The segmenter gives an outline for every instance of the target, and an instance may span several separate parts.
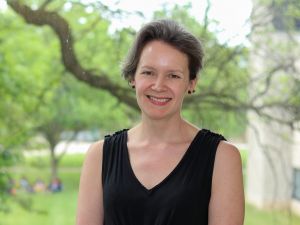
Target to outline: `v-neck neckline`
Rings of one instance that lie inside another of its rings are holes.
[[[174,168],[168,175],[155,185],[149,189],[142,184],[135,174],[130,160],[129,151],[127,143],[128,139],[128,131],[127,129],[124,133],[125,136],[123,146],[124,144],[125,153],[126,157],[127,165],[129,168],[130,173],[132,177],[136,184],[142,188],[145,192],[149,194],[160,187],[168,181],[176,172],[180,167],[182,164],[186,159],[193,146],[200,135],[202,133],[203,129],[200,129],[196,134],[183,155],[177,164]]]

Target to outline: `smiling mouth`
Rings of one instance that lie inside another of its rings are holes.
[[[158,98],[153,96],[147,95],[146,94],[147,98],[149,98],[151,101],[161,103],[166,103],[170,101],[172,99],[170,98]]]

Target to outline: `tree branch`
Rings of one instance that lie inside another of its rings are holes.
[[[211,2],[212,1],[208,0],[206,1],[206,5],[204,17],[204,30],[207,31],[209,22],[208,23],[209,19],[209,14],[208,16],[211,6]]]
[[[40,9],[45,9],[47,5],[51,3],[53,1],[51,0],[46,0],[40,7]]]
[[[33,10],[29,7],[21,3],[17,0],[7,0],[8,5],[17,13],[23,17],[27,23],[32,24],[39,26],[47,25],[51,27],[58,37],[60,42],[61,50],[61,54],[63,63],[67,71],[68,71],[79,80],[82,81],[95,88],[102,89],[107,91],[118,99],[134,109],[139,110],[135,98],[131,94],[128,88],[125,88],[119,85],[114,83],[110,80],[108,75],[103,73],[98,75],[93,74],[90,70],[84,69],[80,64],[77,58],[76,54],[74,50],[74,45],[72,33],[71,29],[67,21],[57,13],[48,11],[41,9]]]
[[[67,71],[68,71],[79,80],[84,82],[95,88],[106,90],[114,96],[121,102],[137,110],[138,108],[136,101],[133,95],[129,90],[109,79],[109,75],[104,73],[96,74],[93,71],[82,68],[77,58],[74,48],[74,42],[71,29],[67,21],[56,12],[41,9],[34,10],[16,0],[7,0],[8,4],[13,10],[24,18],[27,23],[39,26],[47,25],[51,27],[58,37],[60,42],[62,61]],[[282,108],[283,102],[276,101],[277,100],[259,105],[254,101],[264,96],[268,90],[273,76],[277,70],[282,69],[283,65],[281,65],[266,73],[267,77],[264,89],[256,94],[246,101],[241,99],[233,93],[232,94],[224,89],[215,90],[214,85],[209,87],[200,94],[191,96],[185,100],[185,105],[189,105],[198,104],[198,103],[210,105],[220,109],[235,111],[245,111],[250,110],[254,111],[258,114],[267,117],[275,117],[272,115],[265,115],[264,110],[274,107]],[[229,57],[232,60],[241,53],[242,49],[240,45],[230,52]],[[297,109],[291,105],[284,104],[285,109],[293,110],[296,112],[294,119],[299,118],[299,113]],[[227,58],[218,65],[218,72],[222,71],[229,60]],[[276,121],[289,123],[297,121],[285,120],[278,121],[278,118],[272,118]],[[219,49],[218,47],[209,58],[214,59]],[[256,79],[261,79],[261,75],[257,78],[253,78],[247,83],[249,84],[253,83]],[[236,84],[243,86],[245,82],[239,82]],[[210,85],[215,84],[213,79]],[[237,90],[238,86],[233,89]],[[209,59],[206,63],[210,63]],[[208,5],[207,12],[209,9]]]

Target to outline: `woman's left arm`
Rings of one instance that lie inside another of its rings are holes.
[[[245,206],[244,193],[243,181],[242,166],[240,154],[237,148],[231,144],[225,141],[221,141],[217,149],[215,161],[212,181],[211,196],[209,207],[209,221],[208,225],[242,225],[244,221]]]

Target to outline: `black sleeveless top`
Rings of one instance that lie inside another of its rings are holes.
[[[173,171],[161,182],[149,190],[144,187],[136,178],[131,167],[127,145],[127,130],[119,131],[112,135],[105,137],[103,149],[102,179],[103,187],[104,225],[208,225],[208,208],[210,199],[212,176],[216,151],[218,145],[221,140],[226,140],[223,136],[202,128],[197,134],[180,161]]]

